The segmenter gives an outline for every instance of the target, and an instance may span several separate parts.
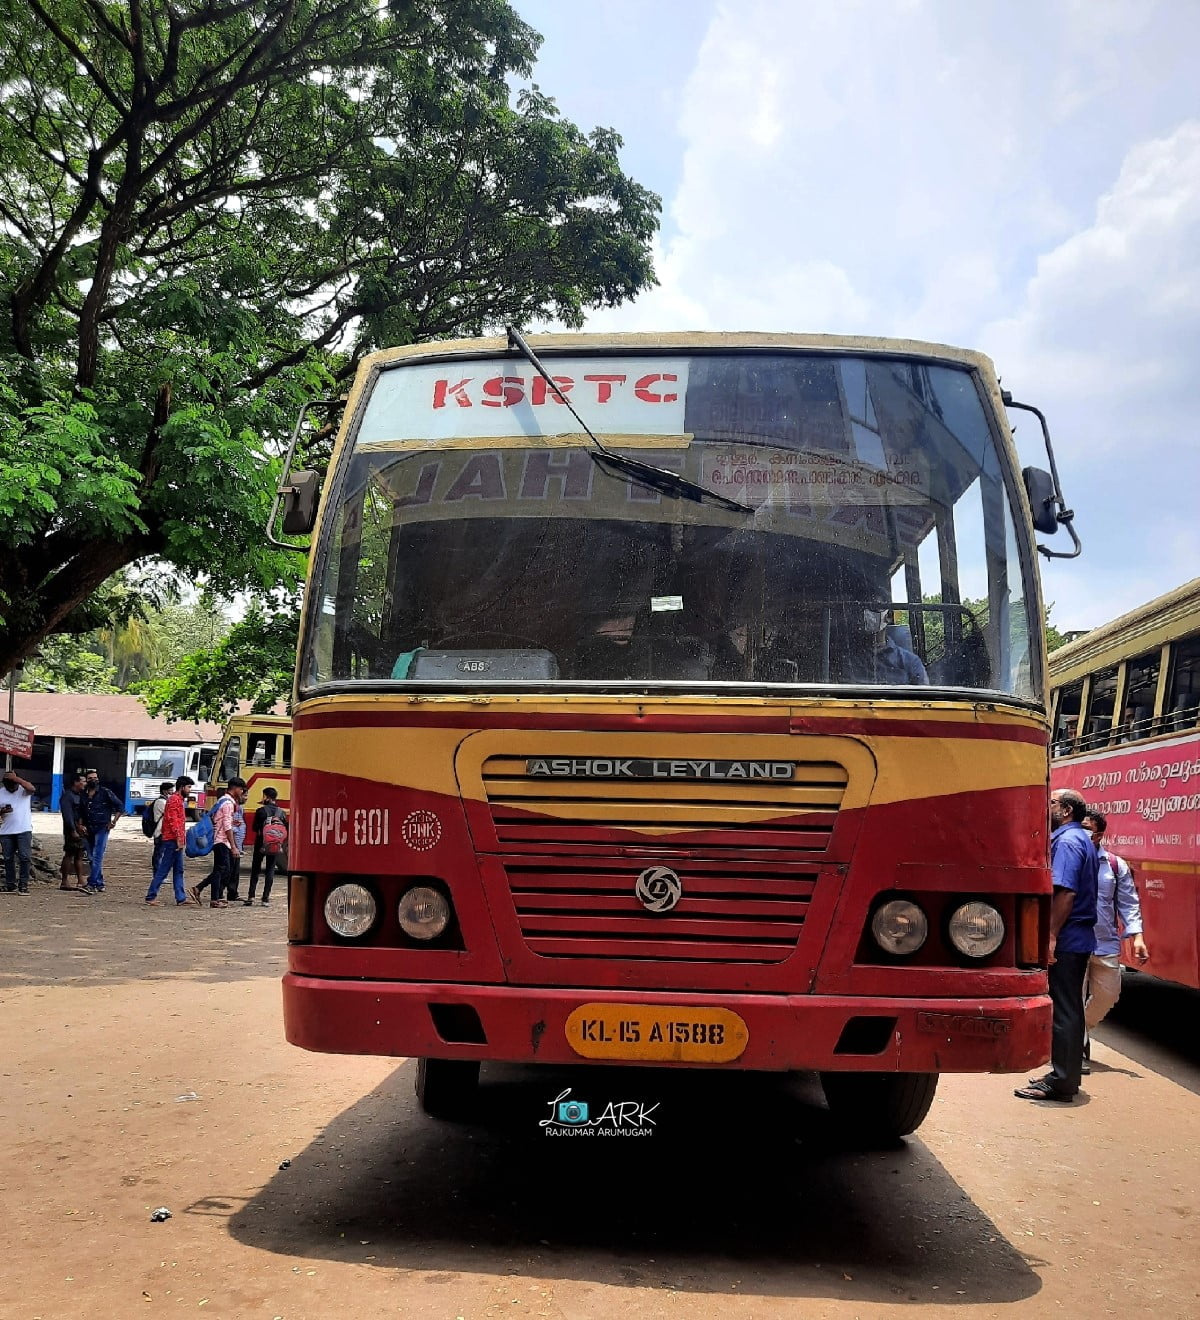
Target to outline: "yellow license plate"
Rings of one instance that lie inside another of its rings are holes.
[[[748,1027],[738,1014],[723,1008],[590,1003],[576,1008],[569,1016],[564,1031],[572,1051],[585,1058],[655,1062],[727,1063],[740,1057],[748,1042]]]

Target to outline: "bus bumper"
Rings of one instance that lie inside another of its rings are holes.
[[[504,986],[337,980],[287,973],[282,984],[287,1041],[317,1053],[486,1060],[564,1065],[593,1062],[650,1066],[699,1066],[776,1071],[1023,1072],[1048,1060],[1052,1006],[1047,995],[983,1000],[859,998],[815,995],[634,993]],[[735,1058],[705,1058],[703,1048],[678,1048],[674,1057],[648,1056],[645,1046],[623,1045],[617,1037],[622,1004],[644,1029],[648,1016],[687,1024],[692,1009],[736,1014],[745,1027],[745,1044]],[[612,1043],[581,1046],[568,1037],[568,1020],[579,1009],[592,1014],[590,1030],[602,1040],[607,1031],[595,1021],[606,1018]]]

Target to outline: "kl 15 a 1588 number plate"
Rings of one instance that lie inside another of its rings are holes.
[[[738,1014],[723,1008],[592,1003],[578,1007],[570,1014],[565,1027],[566,1038],[573,1051],[584,1058],[660,1062],[722,1063],[738,1059],[748,1044],[748,1027]]]

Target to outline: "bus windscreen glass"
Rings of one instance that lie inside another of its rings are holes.
[[[713,686],[717,684],[930,686],[998,691],[1036,700],[1040,692],[1039,621],[1028,618],[1032,566],[1020,556],[1003,466],[976,378],[968,369],[917,359],[801,353],[546,357],[556,383],[604,444],[739,502],[748,512],[677,497],[603,468],[570,412],[527,362],[510,358],[404,363],[380,371],[328,491],[301,686],[354,683]]]
[[[173,780],[184,773],[186,752],[183,748],[173,747],[160,748],[144,746],[136,749],[132,778],[136,779]]]

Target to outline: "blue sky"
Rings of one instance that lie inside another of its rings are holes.
[[[519,13],[545,38],[534,78],[576,124],[615,128],[625,139],[625,170],[664,198],[657,288],[627,307],[592,316],[588,329],[744,329],[873,333],[955,343],[989,352],[1009,389],[1046,410],[1084,551],[1080,560],[1046,564],[1043,584],[1060,628],[1090,628],[1200,573],[1200,72],[1200,5],[1187,0],[836,0],[514,0]],[[1039,437],[1016,414],[1022,462],[1044,466]]]

